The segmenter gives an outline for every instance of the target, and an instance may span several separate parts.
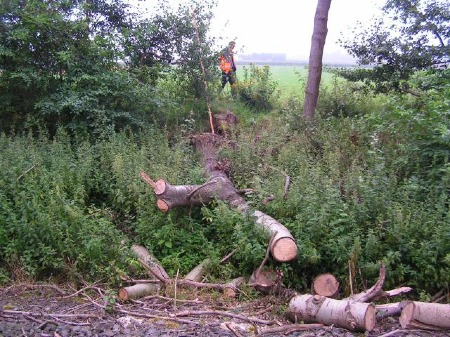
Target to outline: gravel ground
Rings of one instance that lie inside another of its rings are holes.
[[[77,292],[50,285],[16,285],[6,288],[0,289],[0,337],[73,337],[77,336],[94,337],[117,337],[148,336],[162,337],[215,336],[233,337],[262,336],[284,336],[293,337],[332,336],[347,337],[356,336],[379,337],[395,336],[422,337],[432,336],[439,337],[450,336],[450,331],[433,332],[421,330],[402,330],[396,318],[386,318],[377,323],[376,329],[370,332],[354,332],[335,327],[311,327],[303,331],[272,331],[277,328],[284,327],[292,323],[285,320],[283,312],[285,308],[280,300],[270,296],[244,302],[224,299],[216,293],[214,297],[211,293],[195,293],[195,298],[174,302],[174,299],[161,296],[152,296],[128,303],[114,302],[114,296],[99,288],[89,287]]]

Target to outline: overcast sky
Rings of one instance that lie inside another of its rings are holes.
[[[317,4],[317,0],[281,0],[273,1],[251,0],[218,0],[218,6],[214,11],[215,15],[211,27],[211,33],[217,37],[223,37],[224,45],[230,40],[236,40],[237,46],[235,50],[238,54],[267,53],[284,53],[288,59],[303,60],[308,60],[314,23],[314,17]],[[325,48],[324,61],[331,62],[350,61],[351,57],[338,45],[337,41],[341,35],[356,25],[357,21],[368,22],[373,16],[381,13],[380,8],[387,0],[332,0],[328,20],[328,31]],[[152,6],[158,0],[147,0],[138,2],[148,7]],[[171,0],[174,5],[181,0]]]

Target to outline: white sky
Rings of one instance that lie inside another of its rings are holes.
[[[218,0],[218,7],[214,10],[215,16],[211,25],[211,35],[223,38],[223,47],[231,40],[235,40],[237,44],[236,49],[238,59],[240,54],[265,53],[284,53],[288,59],[303,60],[308,60],[314,23],[314,17],[317,4],[317,0],[283,0],[273,1],[251,0]],[[337,42],[342,33],[348,32],[355,26],[358,21],[365,23],[369,22],[374,15],[379,16],[381,12],[380,8],[387,0],[332,0],[328,18],[328,31],[324,54],[324,62],[350,61],[351,57],[341,48]],[[138,1],[142,5],[151,7],[157,0]],[[182,0],[171,0],[175,5]]]

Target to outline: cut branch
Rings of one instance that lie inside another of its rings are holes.
[[[164,283],[170,278],[167,273],[156,258],[150,254],[150,252],[144,247],[137,245],[133,245],[131,248],[133,252],[136,256],[140,264],[149,272],[149,276],[154,280],[155,278]]]

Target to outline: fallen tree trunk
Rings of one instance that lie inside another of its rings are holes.
[[[157,198],[157,205],[159,209],[165,212],[169,211],[172,207],[185,207],[198,206],[207,204],[216,198],[221,200],[233,207],[244,213],[254,217],[256,224],[264,228],[268,233],[269,237],[275,235],[270,248],[270,252],[275,259],[280,262],[285,262],[293,260],[297,257],[298,249],[295,240],[287,228],[277,221],[268,215],[256,210],[251,210],[244,198],[240,195],[222,169],[215,156],[215,143],[218,141],[215,135],[208,134],[200,136],[194,138],[196,148],[201,151],[203,158],[203,165],[209,176],[209,180],[204,185],[188,185],[174,186],[162,179],[155,182],[143,171],[140,173],[141,179],[151,186]]]
[[[406,303],[402,311],[400,319],[401,328],[412,329],[441,330],[450,329],[450,304],[428,303],[411,301]]]
[[[374,304],[355,302],[348,300],[335,300],[323,296],[306,294],[297,296],[290,300],[289,309],[290,318],[295,322],[301,321],[322,323],[328,325],[336,325],[354,331],[372,331],[375,326],[376,316],[375,318],[376,310]]]

